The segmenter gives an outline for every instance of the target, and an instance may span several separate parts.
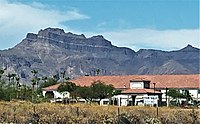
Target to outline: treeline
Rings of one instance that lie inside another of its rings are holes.
[[[66,81],[68,82],[62,83],[60,85],[57,91],[61,93],[68,91],[70,94],[71,98],[77,100],[77,102],[79,98],[83,98],[84,99],[88,102],[92,102],[93,100],[98,101],[105,98],[110,98],[115,95],[116,95],[121,92],[113,87],[113,85],[107,85],[103,82],[99,81],[95,81],[89,86],[78,86],[74,83],[70,82]]]
[[[57,91],[64,94],[66,91],[70,93],[70,98],[74,99],[78,101],[79,98],[84,98],[87,102],[91,102],[93,99],[100,100],[104,98],[109,98],[116,94],[118,94],[120,91],[114,89],[113,85],[107,85],[101,81],[97,81],[93,82],[91,86],[78,86],[74,83],[70,82],[69,81],[70,78],[66,76],[66,72],[64,71],[60,73],[60,78],[58,75],[54,75],[51,77],[38,77],[38,71],[36,70],[32,70],[31,73],[32,73],[31,84],[27,85],[21,83],[20,78],[17,74],[11,73],[5,74],[3,69],[0,69],[0,100],[11,101],[9,100],[15,99],[24,100],[28,100],[34,102],[40,102],[48,100],[48,98],[45,98],[42,94],[42,88],[44,88],[58,83],[58,79],[60,82],[60,86],[59,86]]]
[[[42,88],[52,85],[56,84],[57,82],[57,78],[56,76],[48,77],[40,77],[40,78],[37,76],[38,72],[37,70],[32,70],[33,77],[31,79],[31,84],[22,84],[21,81],[20,77],[17,74],[13,73],[9,73],[5,74],[5,70],[1,69],[0,70],[0,100],[10,101],[11,100],[15,99],[24,100],[28,100],[34,102],[39,102],[44,101],[47,99],[43,97],[42,92]]]

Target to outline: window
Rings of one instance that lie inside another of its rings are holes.
[[[150,87],[149,83],[145,82],[144,84],[144,88],[145,88],[149,89]]]

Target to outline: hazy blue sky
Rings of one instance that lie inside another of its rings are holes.
[[[82,34],[82,33],[89,37],[93,35],[101,34],[108,40],[112,41],[112,44],[119,46],[125,46],[137,50],[141,48],[155,48],[153,49],[172,50],[181,48],[189,44],[199,47],[199,0],[0,0],[0,49],[4,49],[12,47],[21,41],[25,36],[27,32],[32,32],[36,33],[41,29],[48,27],[56,27],[63,28],[66,32],[70,31],[74,33]]]

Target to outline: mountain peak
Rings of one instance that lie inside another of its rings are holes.
[[[26,38],[31,39],[37,39],[37,34],[31,33],[27,33]]]
[[[188,44],[188,45],[180,50],[181,51],[186,51],[187,52],[192,51],[199,50],[199,49],[192,46],[193,45]]]
[[[37,33],[39,34],[28,33],[24,41],[23,45],[25,45],[26,47],[27,44],[30,45],[29,43],[35,43],[37,49],[38,47],[38,43],[42,43],[42,44],[46,43],[55,45],[61,47],[61,46],[66,48],[67,49],[76,49],[79,46],[81,49],[81,46],[103,47],[107,48],[112,47],[112,46],[111,42],[107,40],[101,35],[94,36],[89,38],[86,38],[84,34],[74,34],[71,32],[64,33],[66,32],[62,29],[56,28],[45,28],[47,29],[42,29]],[[73,47],[76,46],[78,46],[77,47]]]
[[[38,31],[41,32],[39,31],[47,32],[51,32],[56,34],[60,34],[60,35],[65,33],[63,29],[57,28],[49,28],[51,27],[45,29],[43,30]]]
[[[75,38],[86,39],[86,38],[84,34],[79,35],[71,33],[72,32],[67,32],[69,33],[65,33],[65,36],[72,38]]]
[[[0,51],[0,67],[4,65],[11,70],[11,69],[19,75],[23,82],[31,82],[28,80],[32,75],[31,70],[35,69],[39,71],[38,76],[48,76],[58,74],[61,70],[65,70],[67,75],[73,78],[74,77],[85,75],[87,74],[92,75],[96,75],[96,69],[100,69],[100,75],[119,75],[142,74],[199,74],[199,48],[196,48],[190,45],[188,45],[184,48],[180,50],[169,52],[151,49],[147,50],[144,49],[139,51],[136,53],[132,50],[127,48],[114,46],[111,42],[107,40],[101,35],[94,36],[89,38],[85,38],[84,34],[74,34],[70,32],[66,33],[62,29],[54,28],[49,28],[38,31],[38,34],[28,33],[25,39],[13,48],[8,50]]]
[[[91,37],[91,39],[100,40],[106,40],[102,35],[99,35]]]
[[[86,38],[83,34],[79,35],[71,33],[72,32],[64,33],[66,32],[62,29],[56,28],[47,28],[45,29],[41,29],[38,33],[39,36],[47,37],[51,38],[55,39],[53,38],[62,37],[74,38],[77,39],[75,38],[82,39],[86,39]]]
[[[189,49],[193,49],[194,47],[192,45],[188,44],[185,48]]]

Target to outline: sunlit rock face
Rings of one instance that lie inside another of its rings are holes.
[[[38,34],[28,33],[25,38],[21,42],[11,49],[0,51],[0,67],[7,69],[5,73],[17,73],[21,77],[23,81],[29,83],[32,76],[31,70],[35,69],[39,71],[38,76],[46,76],[59,75],[61,71],[66,71],[66,75],[72,78],[74,77],[86,75],[97,75],[96,69],[99,69],[98,75],[117,75],[140,74],[192,74],[199,73],[199,62],[200,58],[199,49],[193,47],[189,45],[184,48],[180,50],[168,52],[164,51],[156,50],[142,49],[137,52],[128,48],[123,47],[119,47],[112,45],[110,41],[106,40],[103,36],[99,35],[87,38],[82,34],[80,35],[74,34],[70,32],[66,33],[63,29],[55,28],[45,28],[47,29],[39,30]]]

